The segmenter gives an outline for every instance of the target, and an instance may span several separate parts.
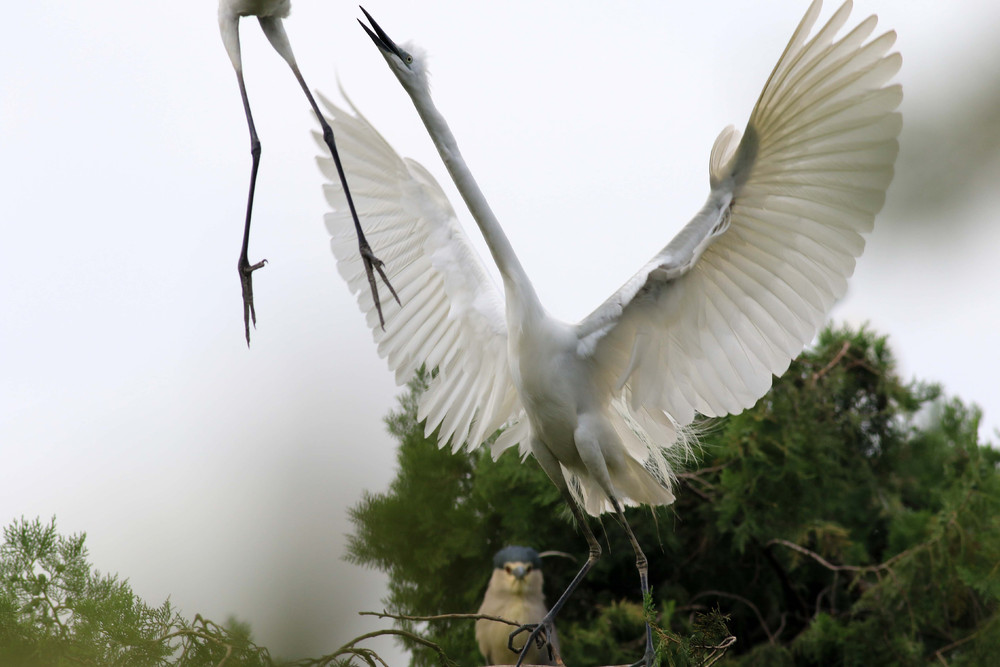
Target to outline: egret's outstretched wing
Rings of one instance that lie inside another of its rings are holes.
[[[817,0],[809,9],[771,75],[752,114],[741,142],[733,128],[723,131],[713,148],[710,165],[712,190],[707,204],[676,238],[621,289],[578,326],[582,352],[594,355],[598,375],[634,412],[663,410],[676,425],[690,424],[696,412],[713,417],[752,407],[816,333],[836,299],[842,296],[876,214],[882,207],[898,150],[900,86],[887,84],[902,64],[898,53],[887,54],[896,37],[892,31],[866,42],[876,26],[876,16],[869,17],[840,39],[835,37],[848,18],[852,4],[847,1],[813,37],[809,36],[822,4]]]
[[[379,352],[395,372],[397,383],[406,382],[422,364],[437,371],[419,405],[419,419],[427,419],[427,433],[440,426],[440,444],[477,446],[501,426],[523,412],[509,373],[502,297],[458,223],[453,210],[437,182],[418,162],[402,159],[352,105],[353,116],[321,97],[328,111],[351,192],[374,252],[382,259],[391,282],[398,287],[401,306],[390,300],[383,303],[385,330],[380,327],[355,239],[352,220],[332,160],[318,157],[319,166],[331,183],[323,187],[333,211],[325,216],[339,270],[365,313]]]

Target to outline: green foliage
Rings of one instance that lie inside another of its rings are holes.
[[[815,350],[800,357],[753,410],[712,423],[703,435],[700,467],[682,474],[677,503],[669,508],[628,510],[629,522],[650,557],[651,596],[640,600],[631,547],[614,519],[602,523],[605,553],[558,619],[564,659],[573,666],[632,663],[643,651],[645,618],[653,621],[658,664],[673,667],[939,664],[966,667],[992,663],[1000,648],[1000,452],[977,442],[978,410],[941,398],[937,387],[899,381],[886,341],[865,331],[824,331]],[[134,595],[126,581],[90,570],[83,535],[59,536],[54,523],[20,520],[5,529],[0,554],[0,665],[383,665],[362,642],[377,634],[394,634],[409,644],[415,665],[478,664],[471,620],[454,618],[426,623],[402,619],[398,628],[367,634],[320,658],[281,663],[253,643],[249,627],[232,619],[224,627],[199,616],[189,623],[168,605],[149,606]],[[419,375],[387,425],[400,442],[398,475],[387,494],[368,494],[351,513],[357,530],[350,543],[350,558],[390,573],[389,608],[398,614],[424,615],[475,612],[489,576],[492,553],[511,543],[583,554],[583,542],[553,486],[533,461],[522,462],[510,451],[494,463],[485,449],[455,454],[438,449],[434,438],[425,438],[416,418],[416,399],[427,377]],[[566,587],[580,564],[554,558],[544,563],[550,596]]]
[[[49,524],[21,519],[4,529],[4,540],[0,550],[0,665],[24,667],[58,667],[66,665],[86,665],[134,667],[174,665],[178,667],[274,667],[316,667],[360,665],[386,665],[379,655],[363,645],[368,638],[387,634],[407,636],[439,657],[436,664],[451,667],[441,651],[422,638],[393,629],[379,630],[357,637],[327,655],[290,662],[272,659],[268,651],[255,645],[248,625],[230,617],[224,627],[197,614],[192,623],[177,614],[168,603],[152,608],[135,596],[126,582],[91,570],[84,545],[85,535],[62,536],[57,533],[54,518]]]
[[[194,623],[187,623],[166,601],[159,607],[150,607],[133,594],[126,581],[90,570],[83,534],[66,537],[58,535],[54,518],[49,524],[21,519],[4,529],[4,541],[0,549],[0,664],[49,667],[84,664],[137,667],[149,665],[218,665],[227,657],[228,664],[249,666],[271,664],[265,651],[251,644],[249,628],[231,619],[226,628],[197,617]]]
[[[677,502],[670,508],[628,510],[628,519],[649,558],[662,665],[838,665],[985,664],[1000,648],[1000,490],[1000,453],[977,441],[978,410],[941,398],[937,386],[900,381],[886,340],[866,331],[826,330],[814,350],[802,355],[753,410],[706,424],[698,469],[682,473]],[[494,463],[485,448],[456,454],[439,450],[417,422],[415,404],[424,379],[419,377],[388,422],[400,442],[399,471],[387,494],[369,494],[351,511],[356,531],[349,548],[352,560],[388,571],[391,581],[387,604],[394,613],[424,615],[476,611],[488,579],[492,554],[507,543],[584,554],[584,545],[553,487],[532,459],[523,463],[510,451]],[[565,661],[575,666],[630,663],[643,653],[643,613],[632,551],[616,521],[605,518],[605,553],[557,620]],[[462,665],[479,662],[470,620],[429,622],[427,634]],[[544,567],[550,600],[564,588],[580,564],[549,558]],[[433,665],[437,656],[413,644],[413,665]],[[739,640],[724,656],[720,655],[727,629]]]
[[[426,376],[421,372],[410,384],[410,392],[400,399],[401,409],[387,417],[388,430],[401,441],[398,458],[400,472],[387,494],[366,494],[362,502],[350,512],[358,532],[349,540],[349,560],[378,567],[390,574],[389,610],[432,614],[475,611],[491,572],[482,562],[491,562],[492,554],[505,545],[502,536],[530,545],[534,511],[562,511],[558,493],[539,469],[522,466],[515,456],[507,455],[494,464],[485,450],[459,456],[438,448],[436,439],[426,437],[416,419],[416,397],[426,385]],[[461,665],[471,665],[481,660],[475,646],[473,624],[466,619],[435,622],[425,634]],[[417,665],[437,664],[437,655],[425,648],[415,646]],[[571,536],[574,529],[564,522],[564,534]],[[403,629],[414,630],[414,623],[400,622]],[[514,512],[501,511],[506,507],[516,508]]]
[[[650,595],[646,602],[647,616],[656,637],[655,644],[656,654],[660,664],[670,667],[709,667],[721,659],[729,648],[735,644],[736,638],[730,635],[728,625],[729,617],[715,608],[706,613],[694,614],[688,627],[689,635],[678,635],[662,628],[661,625],[670,625],[668,620],[673,609],[667,608],[659,620],[652,612],[652,600]]]

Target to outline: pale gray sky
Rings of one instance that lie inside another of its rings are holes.
[[[365,490],[383,491],[394,472],[394,445],[381,423],[399,393],[334,265],[322,219],[325,209],[310,131],[316,124],[295,81],[253,22],[244,22],[242,34],[247,83],[263,148],[250,257],[271,262],[255,279],[259,327],[245,348],[236,265],[250,161],[248,138],[234,75],[218,35],[214,0],[123,4],[96,1],[84,3],[22,2],[7,8],[0,52],[0,334],[0,521],[55,514],[63,532],[86,531],[94,565],[129,578],[136,592],[153,603],[169,597],[189,616],[238,614],[274,652],[291,656],[323,653],[382,622],[356,618],[355,611],[381,608],[382,576],[341,562],[350,524],[345,512]],[[458,2],[371,0],[366,6],[394,39],[415,41],[429,52],[435,97],[546,304],[554,314],[574,321],[588,313],[671,237],[704,201],[710,145],[725,124],[743,125],[759,91],[808,2]],[[907,0],[860,0],[854,19],[875,12],[900,35],[905,121],[897,181],[835,320],[864,323],[890,336],[904,375],[943,382],[948,392],[985,407],[985,437],[1000,424],[996,331],[1000,316],[998,161],[988,149],[969,170],[951,135],[965,133],[968,144],[993,146],[1000,127],[974,128],[967,110],[995,104],[986,94],[998,89],[1000,6],[987,0],[949,3]],[[354,101],[402,154],[416,157],[444,183],[448,180],[406,96],[354,19],[361,14],[353,3],[297,0],[286,27],[308,83],[336,99],[337,75]],[[945,192],[939,207],[919,200],[929,182]],[[946,177],[957,174],[974,185],[960,191]],[[576,551],[582,545],[538,545]]]

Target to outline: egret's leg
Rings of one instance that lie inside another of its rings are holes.
[[[291,60],[290,67],[308,99],[322,127],[324,140],[331,152],[354,223],[359,244],[359,250],[363,260],[374,303],[383,329],[385,324],[373,270],[376,270],[391,293],[396,302],[401,304],[398,296],[388,279],[383,269],[384,263],[375,256],[362,230],[336,146],[332,129],[321,112],[295,62]]]
[[[556,485],[572,513],[578,525],[583,532],[589,547],[588,559],[542,620],[536,625],[524,625],[512,632],[508,640],[508,647],[512,652],[518,653],[513,644],[516,637],[524,632],[530,632],[521,651],[515,667],[521,666],[528,652],[528,647],[544,633],[545,641],[549,643],[549,651],[551,656],[553,646],[550,638],[554,636],[554,620],[567,601],[601,555],[601,546],[587,522],[587,518],[571,494],[558,461],[545,445],[539,442],[532,442],[532,450],[537,460],[552,482]]]
[[[255,187],[261,152],[261,146],[255,130],[243,76],[242,70],[237,68],[236,73],[250,134],[252,162],[244,232],[240,256],[238,262],[238,271],[241,283],[244,312],[245,334],[248,346],[250,342],[250,322],[256,323],[252,285],[252,272],[266,265],[266,260],[251,265],[248,260],[248,246]]]
[[[530,631],[515,667],[521,666],[527,654],[529,646],[544,632],[546,640],[554,634],[554,619],[594,564],[600,557],[602,550],[598,541],[588,524],[585,516],[567,489],[563,495],[584,535],[589,545],[588,559],[580,570],[543,619],[536,625],[525,625],[517,629],[509,635],[508,648],[514,652],[519,652],[513,645],[514,639],[521,633]]]
[[[648,561],[626,519],[619,502],[612,496],[608,496],[625,530],[636,556],[636,564],[640,577],[640,587],[644,603],[649,594],[648,571]],[[631,667],[642,665],[649,667],[653,664],[654,653],[651,628],[647,620],[646,627],[646,646],[643,658]]]

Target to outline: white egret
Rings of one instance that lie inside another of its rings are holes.
[[[239,18],[246,16],[256,16],[266,36],[274,48],[288,64],[306,95],[322,127],[324,140],[333,157],[352,217],[360,251],[376,309],[381,320],[381,307],[373,271],[377,270],[394,297],[398,298],[384,271],[383,264],[374,254],[363,233],[343,171],[332,131],[319,109],[295,61],[282,21],[290,12],[290,0],[220,0],[218,13],[221,36],[236,73],[251,138],[252,165],[243,239],[238,265],[243,297],[246,341],[250,342],[250,321],[256,322],[252,288],[252,273],[266,264],[266,260],[251,265],[248,260],[248,245],[255,186],[261,151],[261,146],[255,128],[244,81],[239,36]]]
[[[732,126],[722,131],[710,152],[710,191],[706,204],[682,230],[620,289],[578,324],[561,323],[546,313],[502,229],[465,164],[452,133],[431,99],[423,57],[396,45],[370,17],[367,30],[415,106],[487,244],[502,277],[503,293],[487,275],[440,187],[421,165],[401,158],[363,118],[329,105],[357,195],[370,207],[370,233],[381,242],[404,305],[387,304],[385,331],[376,328],[372,305],[363,292],[357,257],[344,246],[349,228],[339,188],[325,189],[335,211],[326,216],[339,266],[367,315],[380,351],[402,383],[422,364],[438,370],[418,405],[428,433],[438,430],[441,444],[475,447],[505,426],[493,446],[494,456],[514,445],[531,452],[567,501],[590,546],[588,561],[527,641],[551,632],[553,618],[602,551],[583,513],[616,512],[635,550],[642,594],[648,594],[647,562],[622,512],[622,504],[664,505],[673,502],[671,460],[685,451],[685,429],[699,413],[709,417],[737,413],[753,405],[812,339],[835,301],[842,296],[892,177],[901,126],[901,86],[889,83],[902,64],[892,31],[870,39],[878,18],[870,16],[839,37],[852,9],[848,1],[814,34],[821,1],[814,1],[771,74],[741,136]],[[649,628],[644,663],[652,660]],[[320,165],[332,179],[327,160]]]

